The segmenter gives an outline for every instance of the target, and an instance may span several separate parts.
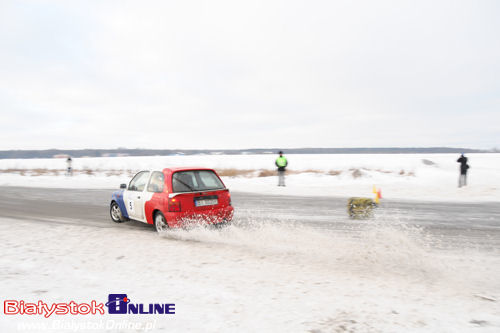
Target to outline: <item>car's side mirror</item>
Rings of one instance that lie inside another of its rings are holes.
[[[126,189],[127,185],[125,184],[120,184],[120,189]]]

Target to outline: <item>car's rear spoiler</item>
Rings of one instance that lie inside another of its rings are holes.
[[[199,193],[200,195],[203,193],[209,193],[219,191],[228,191],[230,190],[226,188],[222,188],[220,189],[209,190],[201,191],[196,191],[180,192],[170,193],[168,194],[168,198],[173,198],[178,195],[182,194],[186,194],[188,193],[190,194],[195,193]]]

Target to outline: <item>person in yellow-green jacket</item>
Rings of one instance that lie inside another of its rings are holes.
[[[279,156],[276,160],[275,163],[278,168],[278,186],[285,186],[285,170],[288,164],[288,163],[287,159],[283,156],[283,152],[279,150]]]

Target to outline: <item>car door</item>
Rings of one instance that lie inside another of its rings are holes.
[[[137,173],[134,177],[130,182],[128,187],[124,194],[124,199],[128,215],[132,219],[141,221],[145,221],[144,214],[144,195],[145,189],[149,179],[150,173],[149,171],[142,171]]]

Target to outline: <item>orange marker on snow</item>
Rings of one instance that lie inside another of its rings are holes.
[[[381,189],[379,189],[377,190],[376,186],[373,186],[373,193],[375,194],[375,198],[374,200],[376,204],[379,204],[380,203],[380,199],[382,199]]]

